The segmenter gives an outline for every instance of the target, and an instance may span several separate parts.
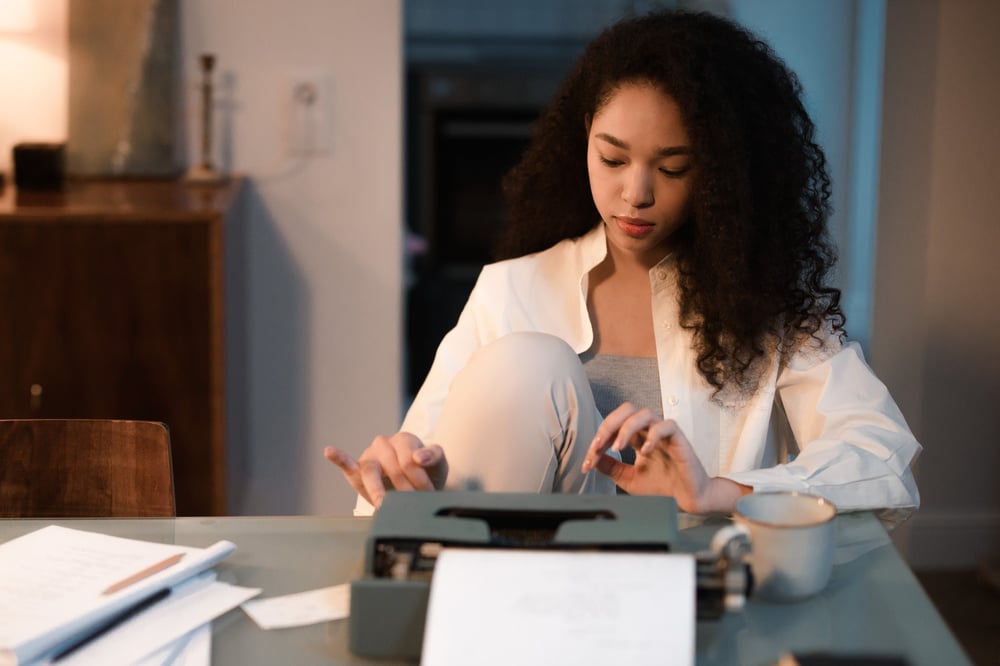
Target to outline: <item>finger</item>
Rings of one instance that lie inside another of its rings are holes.
[[[663,445],[669,445],[670,441],[675,438],[683,438],[683,435],[675,421],[671,420],[665,420],[654,423],[650,426],[639,449],[639,454],[647,456],[651,455]],[[669,457],[669,454],[664,447],[661,452]]]
[[[414,451],[412,456],[413,462],[422,468],[429,468],[439,464],[444,457],[443,449],[438,445],[429,445]]]
[[[647,428],[658,421],[658,417],[650,409],[646,408],[636,412],[628,417],[621,425],[616,434],[614,443],[611,448],[619,452],[630,446],[638,450],[647,436]]]
[[[439,464],[444,455],[437,446],[436,450],[429,447],[422,447],[411,452],[410,460],[403,465],[403,471],[414,490],[434,490],[435,486],[428,470]]]
[[[418,457],[419,464],[428,476],[433,488],[438,489],[443,488],[447,479],[449,467],[443,448],[439,445],[435,444],[430,444],[416,453]]]
[[[397,490],[431,489],[432,485],[426,473],[416,461],[415,456],[425,448],[419,437],[407,432],[399,432],[383,442],[390,446],[391,452],[381,458],[384,472],[390,479]]]
[[[412,453],[408,450],[404,452],[393,450],[386,455],[380,456],[379,460],[381,464],[383,477],[388,478],[395,490],[413,490],[413,486],[408,478],[404,468],[405,465],[410,464],[412,457]],[[405,459],[401,461],[397,456],[406,455]]]
[[[358,463],[345,451],[336,447],[329,446],[324,449],[324,457],[346,473],[356,472],[358,469]]]
[[[606,439],[598,435],[592,442],[585,456],[580,470],[584,473],[588,473],[596,466],[598,462],[607,452],[613,443],[613,439]]]
[[[630,471],[632,466],[622,462],[610,456],[604,455],[597,459],[596,466],[597,470],[609,477],[617,484],[624,488],[626,481],[626,474]]]
[[[409,490],[413,489],[402,468],[402,464],[409,460],[412,448],[420,445],[419,440],[404,433],[398,433],[390,437],[379,435],[375,437],[371,445],[361,455],[360,463],[363,470],[367,461],[377,463],[377,470],[380,476],[379,483],[380,488],[384,493],[386,481],[389,481],[392,487],[399,490]],[[374,483],[374,478],[365,475],[363,479],[367,487]]]
[[[375,508],[379,507],[385,495],[385,487],[383,481],[383,471],[381,465],[375,460],[363,460],[359,464],[360,479],[363,486],[363,491],[362,493]]]
[[[598,428],[594,438],[590,444],[580,471],[585,473],[593,469],[601,457],[613,444],[617,433],[622,423],[637,410],[631,403],[625,402],[606,416]]]
[[[434,453],[427,453],[425,448],[422,447],[413,451],[400,452],[400,455],[408,455],[407,459],[400,461],[400,471],[406,479],[407,486],[404,490],[434,490],[434,486],[429,475],[420,462],[424,457],[435,458]]]
[[[403,470],[413,490],[434,490],[435,486],[428,472],[414,460],[409,464],[404,466]]]
[[[372,502],[363,483],[361,477],[359,465],[351,456],[344,451],[335,447],[326,447],[324,450],[324,457],[338,467],[354,490],[364,497],[367,501]]]
[[[639,410],[631,402],[625,402],[606,416],[598,429],[598,435],[603,439],[612,442],[623,424]]]

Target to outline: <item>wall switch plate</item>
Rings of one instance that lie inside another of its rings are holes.
[[[326,155],[331,151],[331,93],[332,87],[329,76],[320,70],[304,70],[290,73],[285,78],[282,94],[284,110],[286,143],[288,155],[294,157],[308,157]]]

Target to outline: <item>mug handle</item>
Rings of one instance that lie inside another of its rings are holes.
[[[725,610],[731,612],[742,611],[747,597],[752,593],[754,585],[753,576],[747,557],[753,547],[748,529],[741,524],[732,524],[720,529],[714,534],[709,546],[712,558],[722,564],[723,588],[725,592],[723,602]]]
[[[738,560],[752,549],[750,533],[745,526],[738,524],[732,524],[718,530],[714,535],[710,543],[710,550],[717,555],[731,559],[735,556]]]

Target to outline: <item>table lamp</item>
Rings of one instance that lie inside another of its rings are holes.
[[[0,38],[7,34],[32,32],[35,28],[36,21],[34,0],[1,0],[0,5]],[[0,189],[4,186],[6,178],[4,172],[0,170]]]
[[[35,13],[34,0],[3,0],[0,4],[0,33],[11,32],[25,33],[35,29]]]

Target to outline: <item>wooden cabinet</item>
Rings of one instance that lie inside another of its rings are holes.
[[[127,418],[163,421],[170,429],[178,515],[223,515],[226,511],[226,470],[223,323],[224,242],[236,229],[239,180],[217,185],[190,185],[173,181],[71,181],[61,193],[18,192],[8,186],[0,196],[0,416],[10,418]]]

